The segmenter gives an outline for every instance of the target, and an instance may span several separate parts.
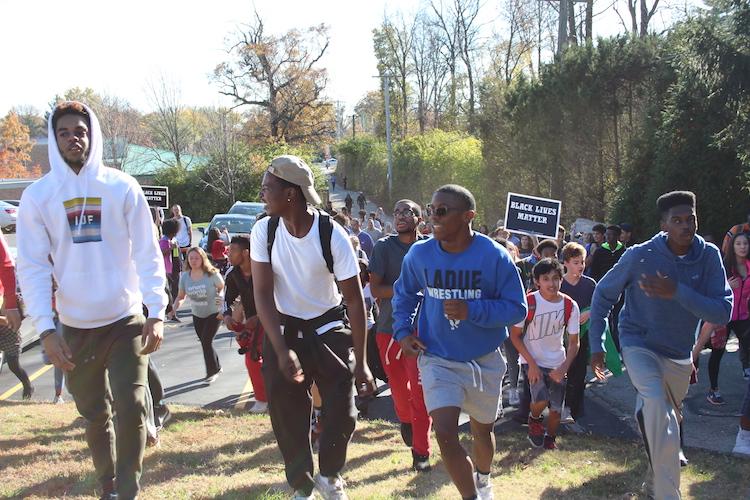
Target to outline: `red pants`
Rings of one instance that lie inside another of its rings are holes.
[[[412,427],[412,447],[415,453],[422,455],[430,455],[430,444],[429,437],[432,420],[428,414],[425,406],[416,358],[404,355],[398,342],[389,333],[376,333],[376,339],[382,364],[387,375],[396,414],[402,423],[410,423]]]
[[[252,361],[251,352],[248,350],[245,354],[245,363],[253,388],[256,401],[261,402],[267,402],[267,399],[264,380],[262,374],[261,369],[263,365],[263,357],[258,361]],[[264,336],[261,329],[261,333],[260,346],[263,342],[262,336]]]

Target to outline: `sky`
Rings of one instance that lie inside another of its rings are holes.
[[[190,106],[210,106],[231,105],[231,100],[220,95],[210,77],[216,65],[228,59],[225,40],[252,19],[254,6],[259,11],[269,33],[282,33],[293,28],[303,28],[324,23],[330,26],[330,46],[321,64],[329,70],[327,98],[345,103],[349,112],[368,91],[378,88],[376,61],[372,46],[372,30],[382,22],[384,13],[402,12],[408,17],[418,10],[422,0],[258,0],[132,0],[115,2],[111,0],[78,0],[72,3],[49,0],[0,0],[0,45],[3,49],[2,91],[0,95],[0,117],[16,105],[30,105],[44,111],[53,97],[72,87],[92,87],[95,91],[124,98],[142,112],[151,110],[146,91],[148,83],[163,77],[180,88],[183,104]],[[595,19],[595,35],[604,36],[623,31],[621,24],[614,11],[610,10]],[[483,5],[483,23],[488,31],[499,24],[495,17],[502,0],[484,0]],[[594,11],[605,10],[614,0],[596,0]],[[671,13],[666,9],[657,22],[668,23]],[[696,0],[672,0],[674,5]]]

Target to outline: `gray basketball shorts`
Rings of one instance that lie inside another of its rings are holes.
[[[561,412],[565,396],[566,388],[566,379],[561,383],[555,382],[549,375],[552,369],[540,367],[542,374],[541,380],[534,384],[530,384],[531,402],[535,403],[547,400],[550,411]],[[528,364],[522,364],[524,376],[528,381]]]
[[[498,349],[469,362],[454,361],[426,353],[419,354],[418,362],[425,403],[428,413],[440,408],[449,407],[459,407],[480,423],[489,424],[495,421],[502,394],[502,380],[506,370],[506,362]]]

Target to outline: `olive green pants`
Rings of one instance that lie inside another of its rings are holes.
[[[145,320],[141,314],[124,318],[112,324],[92,329],[80,329],[63,325],[63,336],[71,350],[75,367],[67,376],[68,388],[73,397],[79,412],[86,421],[86,439],[92,455],[97,477],[105,491],[110,490],[115,484],[119,499],[132,499],[138,495],[146,437],[146,421],[145,395],[147,388],[148,355],[140,355],[142,330]],[[116,415],[116,426],[113,422],[113,408]]]

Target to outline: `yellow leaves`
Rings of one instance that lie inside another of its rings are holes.
[[[42,171],[38,165],[33,168],[31,172],[25,167],[31,160],[30,154],[33,144],[29,136],[29,130],[27,126],[22,123],[18,115],[14,112],[10,112],[0,122],[0,178],[31,178],[33,175],[40,176]]]

